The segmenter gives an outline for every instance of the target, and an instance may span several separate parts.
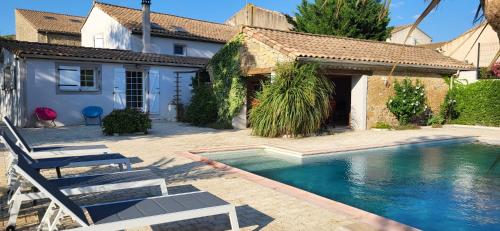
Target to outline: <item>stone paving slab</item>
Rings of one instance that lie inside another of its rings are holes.
[[[142,136],[103,136],[97,126],[90,126],[38,129],[22,129],[22,133],[27,136],[29,142],[35,145],[45,145],[58,144],[63,145],[104,144],[114,151],[119,152],[131,158],[134,169],[148,168],[165,178],[169,186],[169,191],[178,192],[197,190],[208,191],[235,205],[242,230],[376,230],[370,226],[344,214],[332,212],[270,188],[262,186],[242,178],[235,174],[229,174],[212,168],[202,163],[193,161],[178,154],[190,150],[266,145],[283,148],[299,152],[332,151],[365,146],[443,138],[449,138],[465,136],[473,136],[488,140],[498,140],[500,134],[499,130],[456,127],[449,127],[437,129],[428,128],[409,131],[377,131],[343,132],[330,136],[314,137],[298,139],[264,138],[250,136],[250,130],[236,130],[218,131],[211,129],[193,127],[178,123],[155,123],[151,134]],[[229,230],[229,219],[223,215],[136,229],[135,230]],[[74,198],[79,203],[93,203],[137,196],[146,196],[153,195],[157,192],[145,190],[144,192],[119,192],[111,194],[88,195]],[[19,220],[18,228],[33,229],[40,215],[37,208],[43,212],[43,203],[36,208],[25,207]],[[117,171],[112,168],[81,168],[77,169],[64,169],[62,174],[76,174],[88,172],[98,172]],[[5,210],[0,210],[0,230],[5,220]],[[0,171],[4,171],[4,156],[0,153]],[[0,191],[5,188],[5,180],[3,177],[0,181]],[[49,177],[54,175],[53,171],[46,171],[42,173]],[[71,221],[64,224],[71,226]]]

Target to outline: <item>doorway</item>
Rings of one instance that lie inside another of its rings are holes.
[[[351,76],[329,76],[329,79],[333,82],[335,91],[330,100],[331,112],[330,116],[327,125],[336,127],[341,126],[350,126],[351,100],[351,96],[352,80]]]
[[[126,71],[126,107],[129,108],[133,108],[143,110],[144,108],[144,97],[143,72],[141,71]]]

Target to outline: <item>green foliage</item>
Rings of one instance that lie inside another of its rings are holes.
[[[387,107],[395,116],[401,125],[405,125],[411,122],[423,113],[427,108],[425,104],[426,99],[424,86],[417,80],[415,86],[409,78],[405,78],[404,80],[400,82],[396,80],[394,84],[395,95],[389,99],[387,103]]]
[[[15,35],[0,35],[0,38],[3,39],[11,40],[15,40]]]
[[[314,64],[309,64],[299,65],[295,63],[286,63],[277,65],[276,75],[270,83],[264,83],[262,91],[256,97],[256,103],[250,111],[249,119],[253,130],[254,135],[269,137],[276,137],[286,135],[294,136],[295,137],[300,135],[305,136],[315,134],[320,128],[322,123],[328,116],[330,112],[330,108],[329,99],[334,90],[331,82],[327,79],[318,73],[318,65]]]
[[[316,0],[314,1],[302,0],[302,2],[297,8],[299,12],[295,14],[295,18],[288,16],[288,21],[294,26],[294,30],[302,32],[350,37],[355,38],[376,40],[383,41],[390,36],[390,32],[392,28],[387,27],[390,20],[381,3],[375,0],[368,0],[360,2],[356,0],[344,0],[340,8],[336,7],[340,0],[329,0],[325,5],[325,0]]]
[[[450,119],[452,123],[472,125],[497,126],[500,126],[500,80],[481,80],[480,81],[467,85],[456,87],[449,91],[445,102],[442,107],[442,113],[447,116],[446,118]],[[453,103],[446,103],[451,101]]]
[[[133,133],[142,132],[147,133],[149,128],[150,130],[152,122],[148,115],[137,109],[128,108],[121,110],[115,110],[113,111],[103,119],[103,126],[102,124],[103,131],[106,135],[119,134],[129,134]]]
[[[202,80],[199,75],[193,79],[192,84],[193,87],[191,100],[189,105],[186,110],[182,119],[182,122],[186,122],[198,126],[204,126],[213,123],[217,120],[217,104],[215,96],[213,92],[212,87]]]
[[[392,127],[391,125],[385,122],[378,122],[371,128],[382,129],[391,129]]]
[[[415,124],[403,124],[405,125],[400,125],[393,128],[396,130],[415,130],[420,129],[420,126],[419,126]]]
[[[244,103],[246,92],[245,82],[242,76],[240,65],[240,49],[243,43],[243,35],[238,35],[228,43],[215,55],[214,55],[209,64],[209,70],[212,77],[213,84],[213,88],[217,105],[218,122],[225,123],[229,123],[235,115],[239,113]]]
[[[479,79],[499,79],[500,77],[500,71],[499,73],[500,67],[500,63],[496,63],[491,71],[488,67],[484,67],[480,68],[479,77]]]
[[[440,127],[445,122],[445,118],[440,114],[435,114],[437,115],[433,115],[427,122],[427,125],[429,125],[433,127]]]

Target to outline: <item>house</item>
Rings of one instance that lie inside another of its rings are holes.
[[[83,46],[74,46],[22,41],[0,40],[1,58],[0,67],[1,73],[0,114],[10,116],[18,126],[33,126],[36,120],[32,113],[36,107],[45,106],[55,109],[58,113],[57,125],[75,125],[84,123],[80,112],[84,107],[93,105],[103,107],[105,115],[113,110],[127,107],[140,109],[157,119],[175,120],[177,115],[176,107],[189,102],[192,78],[208,63],[209,59],[236,31],[230,26],[163,14],[150,12],[150,0],[142,0],[143,10],[139,10],[100,3],[95,3],[88,17],[83,23],[81,33]]]
[[[204,58],[143,53],[124,50],[106,49],[16,41],[0,39],[1,50],[0,65],[2,72],[0,98],[0,112],[2,116],[9,116],[19,126],[33,126],[36,120],[33,114],[36,107],[46,106],[55,109],[58,113],[57,125],[73,125],[82,124],[83,120],[80,111],[87,106],[99,106],[103,108],[106,115],[113,110],[128,107],[141,109],[151,114],[153,118],[175,120],[175,112],[169,111],[169,104],[177,98],[176,86],[181,85],[183,91],[188,91],[191,78],[198,70],[207,64],[208,59]],[[185,103],[189,102],[188,95],[180,101]],[[177,77],[185,74],[184,78]]]
[[[486,67],[491,63],[496,53],[500,48],[500,42],[497,34],[487,22],[483,22],[455,38],[450,41],[439,44],[440,45],[432,48],[439,50],[442,54],[453,58],[462,61],[469,63],[475,66]]]
[[[285,15],[279,12],[270,10],[250,4],[247,4],[246,6],[236,13],[231,17],[225,21],[225,24],[235,27],[244,26],[253,26],[272,29],[285,30],[291,30],[293,27],[288,21]]]
[[[75,16],[31,10],[19,9],[15,9],[16,31],[16,40],[23,41],[55,44],[70,45],[80,45],[81,41],[80,30],[86,17]]]
[[[417,45],[428,44],[432,43],[432,38],[422,30],[421,29],[417,27],[408,38],[405,43],[404,41],[412,25],[410,25],[412,24],[394,27],[389,38],[386,39],[386,42],[401,44],[412,45]]]
[[[88,47],[118,49],[130,50],[138,52],[145,50],[150,53],[185,56],[210,58],[230,39],[237,33],[237,28],[222,24],[187,18],[167,14],[152,12],[146,15],[150,15],[150,37],[147,43],[149,47],[143,48],[143,30],[142,26],[143,16],[143,11],[135,9],[97,2],[95,2],[88,16],[81,29],[82,37],[82,46]]]
[[[246,26],[241,31],[244,37],[244,42],[240,51],[241,67],[247,82],[247,96],[252,96],[262,80],[272,76],[277,63],[296,61],[300,63],[319,63],[322,73],[334,83],[336,87],[334,97],[338,108],[332,113],[338,126],[349,126],[355,129],[363,130],[371,127],[379,121],[383,122],[396,123],[395,119],[386,107],[386,103],[392,92],[392,85],[394,81],[408,77],[414,80],[418,79],[426,86],[427,102],[431,111],[437,112],[448,90],[448,86],[442,77],[445,75],[474,73],[474,66],[443,55],[436,51],[422,47],[367,40],[293,32]],[[237,127],[247,127],[246,107],[245,106],[240,115],[234,119],[233,124]],[[397,62],[396,72],[390,77],[390,71]]]

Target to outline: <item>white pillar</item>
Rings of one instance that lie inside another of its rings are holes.
[[[367,130],[367,82],[368,78],[367,74],[362,76],[353,76],[351,83],[351,104],[350,121],[351,127],[355,130]]]

